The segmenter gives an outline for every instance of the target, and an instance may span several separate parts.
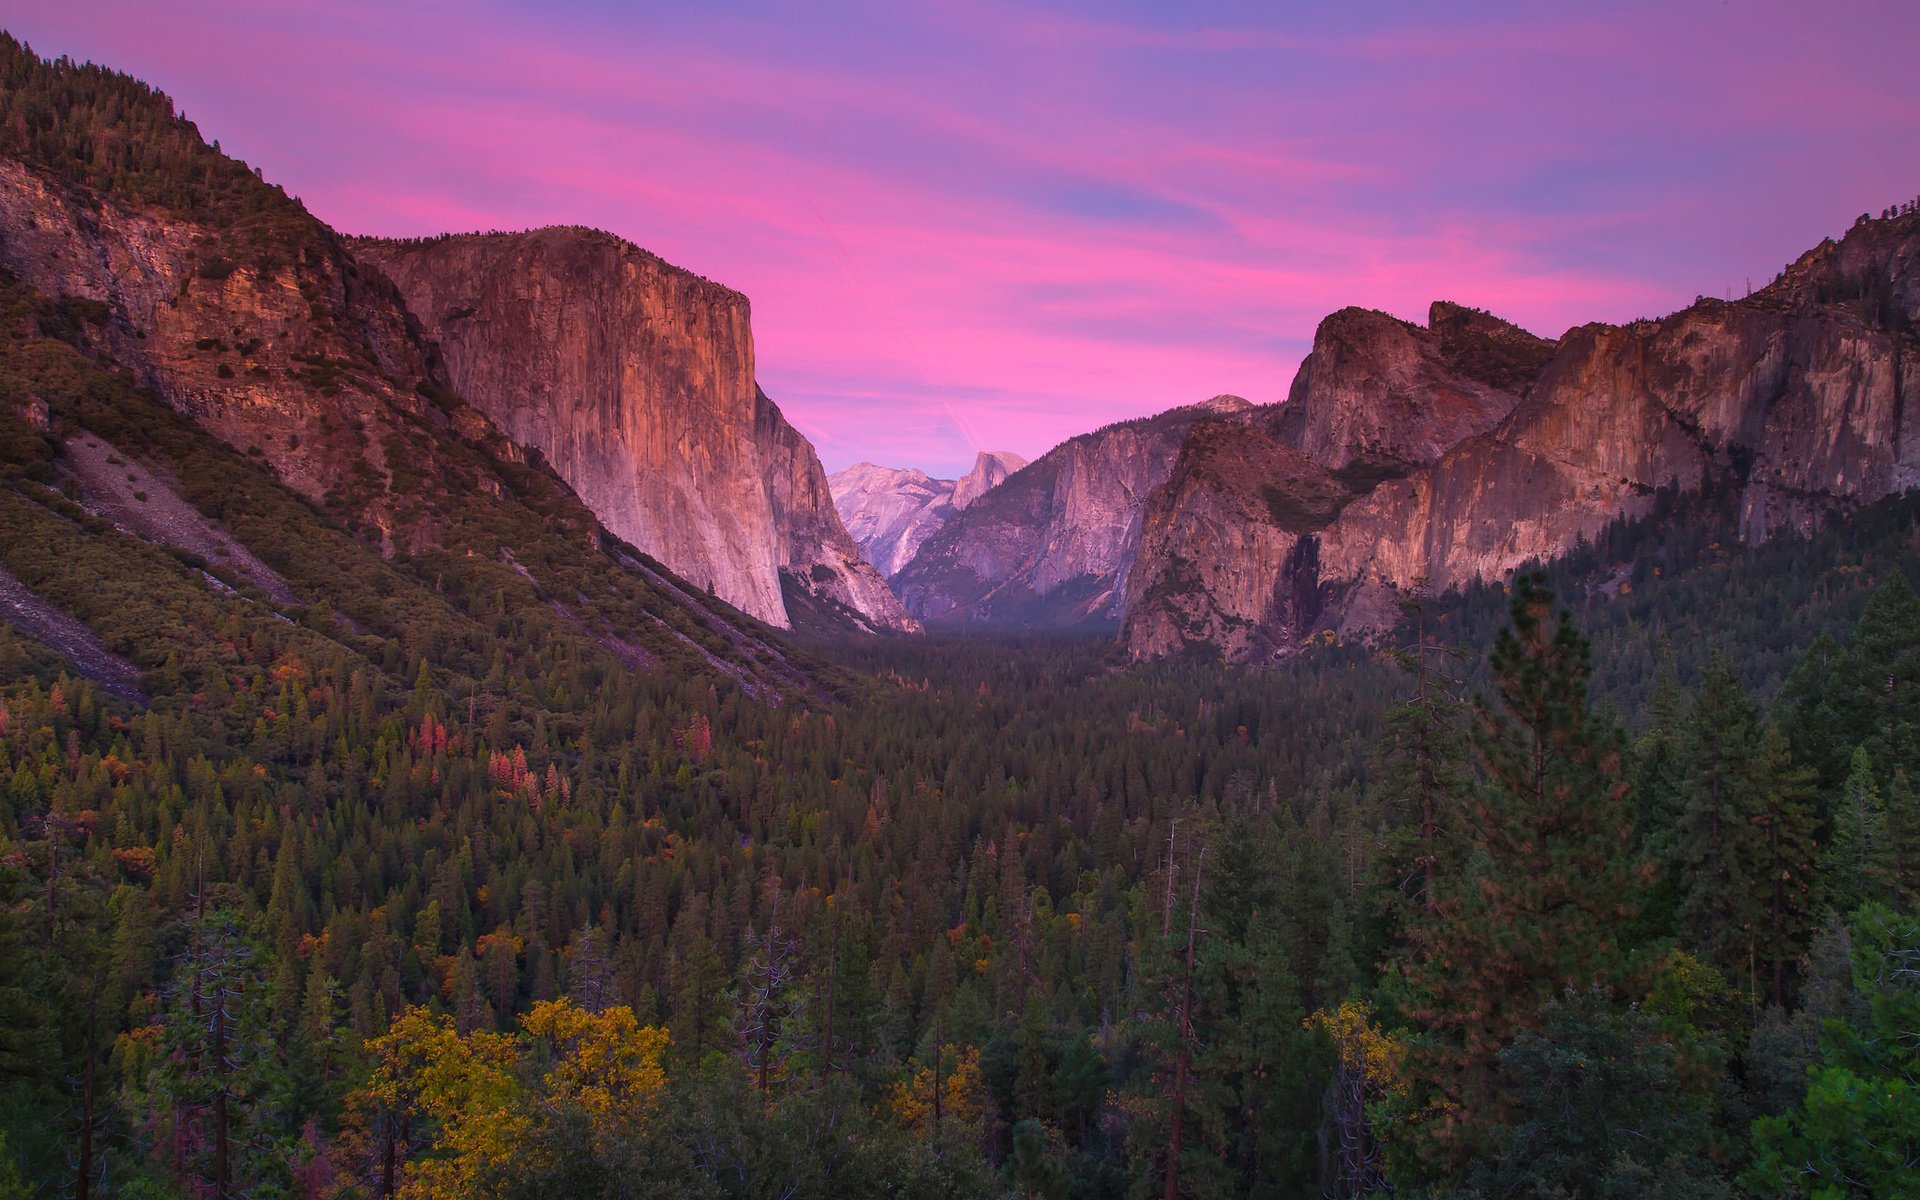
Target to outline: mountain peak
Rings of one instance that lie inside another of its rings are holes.
[[[974,467],[970,472],[955,483],[951,503],[955,511],[964,510],[987,491],[1001,483],[1009,476],[1027,465],[1027,459],[1008,451],[982,451],[977,454]]]
[[[1425,329],[1378,311],[1349,307],[1321,321],[1312,350],[1302,364],[1278,418],[1278,436],[1330,470],[1389,473],[1434,460],[1462,440],[1492,428],[1518,404],[1518,392],[1490,380],[1510,380],[1526,372],[1533,361],[1528,355],[1540,340],[1485,314],[1443,302],[1432,308],[1433,329]]]
[[[1920,455],[1910,429],[1913,393],[1900,366],[1920,317],[1920,217],[1902,214],[1860,220],[1843,240],[1821,242],[1766,288],[1738,301],[1707,298],[1659,320],[1579,326],[1553,341],[1456,302],[1435,301],[1424,328],[1368,309],[1345,308],[1326,318],[1278,416],[1242,439],[1222,439],[1196,426],[1173,482],[1150,499],[1125,626],[1130,652],[1144,658],[1204,645],[1237,659],[1288,650],[1316,628],[1363,635],[1394,621],[1393,591],[1421,582],[1436,589],[1499,578],[1527,561],[1554,559],[1619,519],[1646,515],[1663,490],[1727,489],[1738,497],[1739,534],[1751,543],[1920,485]],[[1289,462],[1286,448],[1305,452],[1311,463]]]
[[[614,533],[722,599],[775,626],[789,626],[804,592],[825,604],[800,603],[805,610],[847,614],[858,627],[908,629],[914,625],[856,549],[830,503],[830,487],[813,449],[758,386],[748,303],[743,295],[668,263],[611,234],[575,226],[555,226],[514,234],[459,235],[409,241],[355,240],[355,254],[390,278],[441,351],[451,384],[522,444],[535,447]]]
[[[1255,406],[1243,397],[1230,394],[1220,394],[1192,406],[1209,412],[1228,414],[1238,413],[1250,410]]]

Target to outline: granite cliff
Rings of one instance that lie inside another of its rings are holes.
[[[510,463],[523,457],[492,423],[440,388],[430,353],[414,336],[405,307],[390,284],[364,272],[335,235],[276,190],[259,183],[261,211],[241,233],[196,213],[121,201],[13,156],[0,157],[0,268],[42,295],[69,297],[95,306],[83,338],[94,352],[132,370],[143,383],[225,442],[271,464],[281,480],[393,552],[431,545],[444,525],[431,500],[434,490],[472,486],[475,480],[443,454],[418,452],[422,443],[465,442]]]
[[[927,539],[958,512],[1028,464],[1026,459],[1009,451],[978,452],[973,469],[957,480],[933,479],[917,468],[889,468],[861,462],[828,476],[836,507],[850,535],[868,560],[888,579],[899,573]]]
[[[756,385],[747,298],[598,231],[567,227],[512,234],[462,235],[415,241],[353,240],[354,253],[394,283],[444,359],[450,384],[566,479],[609,529],[690,581],[773,625],[790,626],[790,607],[834,613],[868,629],[910,629],[914,624],[845,532],[814,450]]]
[[[1251,407],[1242,399],[1224,396],[1150,417],[1120,423],[1068,440],[1016,473],[945,523],[891,580],[908,611],[925,621],[975,628],[1111,628],[1121,616],[1141,532],[1142,508],[1148,494],[1168,478],[1188,429],[1203,418],[1231,420]]]
[[[1919,408],[1920,216],[1860,221],[1841,242],[1823,242],[1763,290],[1736,302],[1703,299],[1669,317],[1621,326],[1585,325],[1549,343],[1483,313],[1436,303],[1425,329],[1379,314],[1347,309],[1325,320],[1284,404],[1254,412],[1232,437],[1208,423],[1196,424],[1167,483],[1150,498],[1122,637],[1136,658],[1205,647],[1241,661],[1282,653],[1316,630],[1367,636],[1393,624],[1395,593],[1422,579],[1437,589],[1501,576],[1529,560],[1555,557],[1616,519],[1648,513],[1661,488],[1684,493],[1712,485],[1739,489],[1742,536],[1752,543],[1920,484]]]
[[[6,338],[47,382],[30,383],[0,417],[23,420],[49,448],[48,475],[104,526],[228,572],[224,583],[199,570],[208,588],[257,587],[258,603],[291,621],[320,610],[341,614],[343,641],[404,663],[446,649],[419,631],[428,616],[484,640],[505,603],[626,666],[725,676],[766,697],[819,691],[763,627],[619,544],[561,478],[452,387],[445,366],[396,287],[294,199],[206,141],[161,92],[98,66],[44,61],[0,34],[9,87],[0,93],[0,284],[12,299]],[[768,487],[787,510],[829,510],[823,474],[802,464]],[[297,521],[261,518],[287,501],[286,489],[300,496]],[[192,433],[151,415],[153,404],[186,419]],[[778,431],[785,423],[755,407],[747,419]],[[210,434],[244,465],[205,448]],[[783,452],[798,459],[805,444],[794,434]]]

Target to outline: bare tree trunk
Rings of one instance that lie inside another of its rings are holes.
[[[215,1160],[214,1200],[228,1200],[229,1188],[229,1160],[228,1093],[225,1058],[226,1052],[226,995],[224,987],[215,997],[213,1019],[212,1069],[218,1082],[214,1092]]]
[[[1178,821],[1177,818],[1169,822],[1169,850],[1167,858],[1167,874],[1163,907],[1163,937],[1171,937],[1171,915],[1173,907],[1173,892],[1175,884],[1175,853],[1174,844]]]
[[[381,1123],[384,1140],[380,1190],[380,1194],[383,1200],[390,1200],[394,1193],[396,1166],[396,1134],[394,1117],[390,1114],[382,1112]]]
[[[74,1190],[74,1200],[89,1200],[90,1184],[93,1167],[93,1138],[95,1115],[95,1074],[97,992],[89,997],[85,1039],[85,1059],[83,1068],[81,1121],[79,1130],[78,1167]]]
[[[1172,1101],[1172,1112],[1167,1153],[1166,1200],[1177,1200],[1179,1167],[1182,1150],[1184,1112],[1192,1035],[1191,1012],[1198,929],[1197,912],[1205,850],[1202,845],[1197,857],[1191,904],[1183,988],[1177,1034],[1179,1041]]]

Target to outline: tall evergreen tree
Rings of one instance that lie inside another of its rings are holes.
[[[1869,900],[1887,901],[1894,890],[1895,869],[1885,807],[1875,777],[1873,762],[1864,746],[1856,747],[1832,819],[1832,834],[1823,862],[1824,903],[1845,914]]]
[[[1394,651],[1394,658],[1410,677],[1410,694],[1389,712],[1384,733],[1373,754],[1363,812],[1369,843],[1369,872],[1387,904],[1370,941],[1379,948],[1396,943],[1411,909],[1432,910],[1438,902],[1437,880],[1457,865],[1458,830],[1454,828],[1458,794],[1466,774],[1465,708],[1458,694],[1460,682],[1448,668],[1462,651],[1435,643],[1428,632],[1426,597],[1422,593],[1406,605],[1415,627],[1412,644]]]
[[[1905,770],[1896,768],[1888,785],[1885,802],[1887,840],[1892,861],[1893,891],[1892,904],[1899,911],[1909,913],[1920,911],[1920,792],[1913,787]]]
[[[1795,761],[1814,770],[1821,788],[1836,788],[1845,776],[1850,746],[1859,744],[1857,736],[1850,741],[1841,709],[1841,683],[1851,675],[1851,655],[1833,635],[1821,633],[1799,656],[1774,699],[1773,716],[1776,724],[1788,734]]]
[[[1690,948],[1729,975],[1744,976],[1761,911],[1755,878],[1763,836],[1752,820],[1763,783],[1757,769],[1758,716],[1723,657],[1713,658],[1686,722],[1684,744],[1686,765],[1679,786],[1679,810],[1666,849],[1676,873],[1676,925]]]
[[[1754,942],[1755,969],[1774,1006],[1786,1003],[1789,976],[1802,958],[1812,933],[1815,913],[1813,898],[1816,863],[1813,769],[1795,764],[1787,738],[1777,727],[1769,726],[1758,747],[1759,803],[1751,818],[1760,831],[1759,855],[1754,876],[1761,919]]]
[[[1650,873],[1633,855],[1633,809],[1618,727],[1590,712],[1587,688],[1591,670],[1589,646],[1564,613],[1554,620],[1554,596],[1541,576],[1517,579],[1510,604],[1511,626],[1501,632],[1490,657],[1497,702],[1478,701],[1471,741],[1482,780],[1464,793],[1460,817],[1470,845],[1465,868],[1441,884],[1439,905],[1410,930],[1407,1013],[1425,1032],[1417,1069],[1434,1103],[1422,1125],[1424,1149],[1458,1170],[1502,1112],[1495,1058],[1520,1032],[1537,1026],[1542,1008],[1564,990],[1603,987],[1622,995],[1636,975],[1636,956],[1621,935],[1636,913]]]
[[[1199,954],[1196,989],[1201,1006],[1196,1031],[1201,1048],[1196,1073],[1219,1111],[1212,1145],[1238,1194],[1257,1197],[1299,1195],[1317,1185],[1315,1133],[1329,1068],[1320,1041],[1304,1029],[1301,990],[1287,942],[1281,870],[1287,852],[1272,813],[1231,813],[1210,842],[1218,847],[1201,900],[1201,919],[1207,936]]]
[[[1841,709],[1854,745],[1865,745],[1878,770],[1889,775],[1896,768],[1910,772],[1920,768],[1920,643],[1920,602],[1905,574],[1897,570],[1871,595],[1849,644],[1847,685],[1841,694]]]

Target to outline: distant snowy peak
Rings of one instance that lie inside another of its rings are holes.
[[[839,517],[865,558],[889,579],[912,559],[922,543],[953,516],[1026,465],[1026,459],[1009,451],[980,451],[971,472],[957,480],[934,479],[918,468],[889,468],[862,461],[829,476],[829,485]]]

